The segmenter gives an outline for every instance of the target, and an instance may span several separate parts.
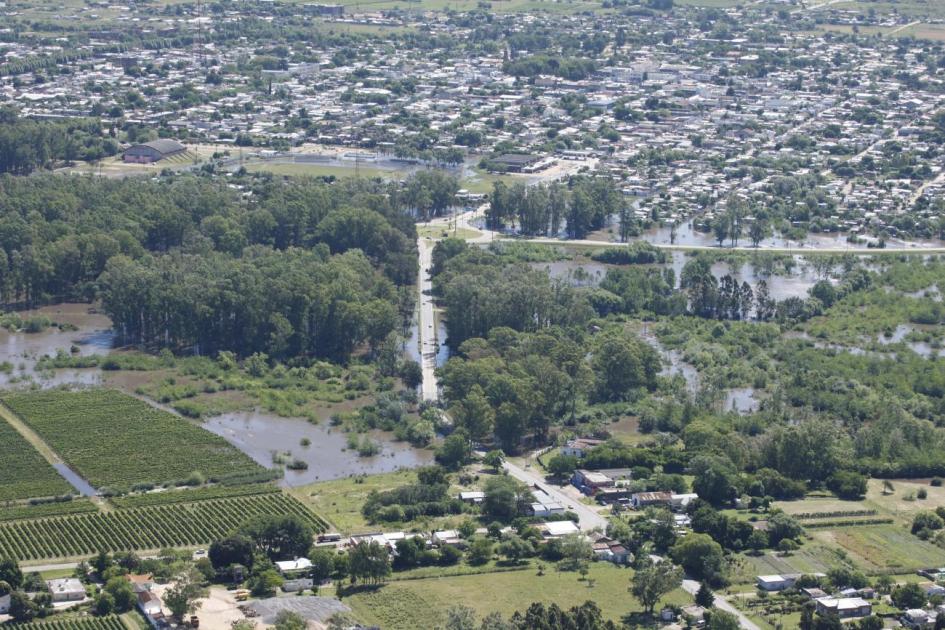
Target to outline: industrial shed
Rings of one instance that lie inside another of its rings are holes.
[[[186,150],[185,146],[175,140],[167,139],[161,139],[132,146],[124,152],[123,157],[124,162],[129,163],[153,163],[174,155],[182,153]]]

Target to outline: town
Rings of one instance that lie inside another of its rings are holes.
[[[524,630],[945,628],[945,6],[933,0],[345,0],[338,4],[297,0],[0,0],[0,630]]]

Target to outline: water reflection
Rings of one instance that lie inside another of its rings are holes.
[[[347,449],[347,434],[340,429],[322,424],[315,425],[303,420],[277,417],[260,411],[230,413],[208,419],[202,426],[226,439],[262,466],[274,468],[273,455],[289,453],[288,460],[300,460],[309,465],[307,470],[286,470],[284,480],[285,485],[300,486],[318,481],[349,477],[355,475],[392,472],[402,468],[412,468],[429,464],[432,460],[432,451],[414,449],[407,443],[393,441],[390,435],[375,431],[368,436],[382,447],[381,454],[371,457],[360,457],[354,452]],[[310,446],[301,446],[302,439],[310,440]]]

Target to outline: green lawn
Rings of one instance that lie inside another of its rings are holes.
[[[526,571],[424,579],[388,583],[377,590],[360,593],[343,599],[362,623],[379,625],[387,630],[411,630],[436,627],[444,623],[446,610],[455,605],[470,606],[481,616],[496,610],[507,617],[518,610],[524,610],[533,602],[556,603],[563,608],[579,605],[588,600],[597,601],[606,618],[618,621],[629,612],[640,611],[642,607],[627,593],[632,572],[606,563],[592,563],[588,576],[593,582],[593,587],[579,580],[579,574],[572,572],[560,573],[549,567],[545,576],[538,576],[536,572]],[[688,594],[678,589],[665,598],[663,602],[686,603],[693,601]]]
[[[416,482],[417,478],[415,471],[403,471],[321,482],[289,490],[293,495],[331,524],[336,531],[345,534],[363,533],[367,531],[400,529],[409,530],[413,529],[426,531],[457,526],[466,517],[461,515],[424,519],[407,523],[386,524],[382,526],[368,523],[361,514],[361,508],[368,495],[373,491],[381,492]]]
[[[265,162],[247,164],[246,169],[250,172],[263,172],[286,176],[304,176],[319,177],[323,176],[348,177],[354,177],[356,172],[354,165],[350,167],[318,164]],[[365,178],[401,179],[406,176],[406,172],[360,165],[357,170],[358,175]]]

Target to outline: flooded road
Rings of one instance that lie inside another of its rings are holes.
[[[433,451],[415,449],[405,442],[395,442],[384,432],[372,432],[366,435],[382,448],[380,454],[370,457],[359,457],[355,451],[348,449],[348,434],[341,429],[323,424],[313,424],[301,419],[281,418],[257,411],[229,413],[209,419],[201,426],[226,439],[266,468],[275,468],[274,455],[285,454],[288,461],[299,460],[309,465],[307,470],[285,470],[284,483],[289,486],[298,486],[315,482],[359,475],[392,472],[402,468],[413,468],[432,463]],[[302,446],[303,438],[311,441],[309,446]]]

